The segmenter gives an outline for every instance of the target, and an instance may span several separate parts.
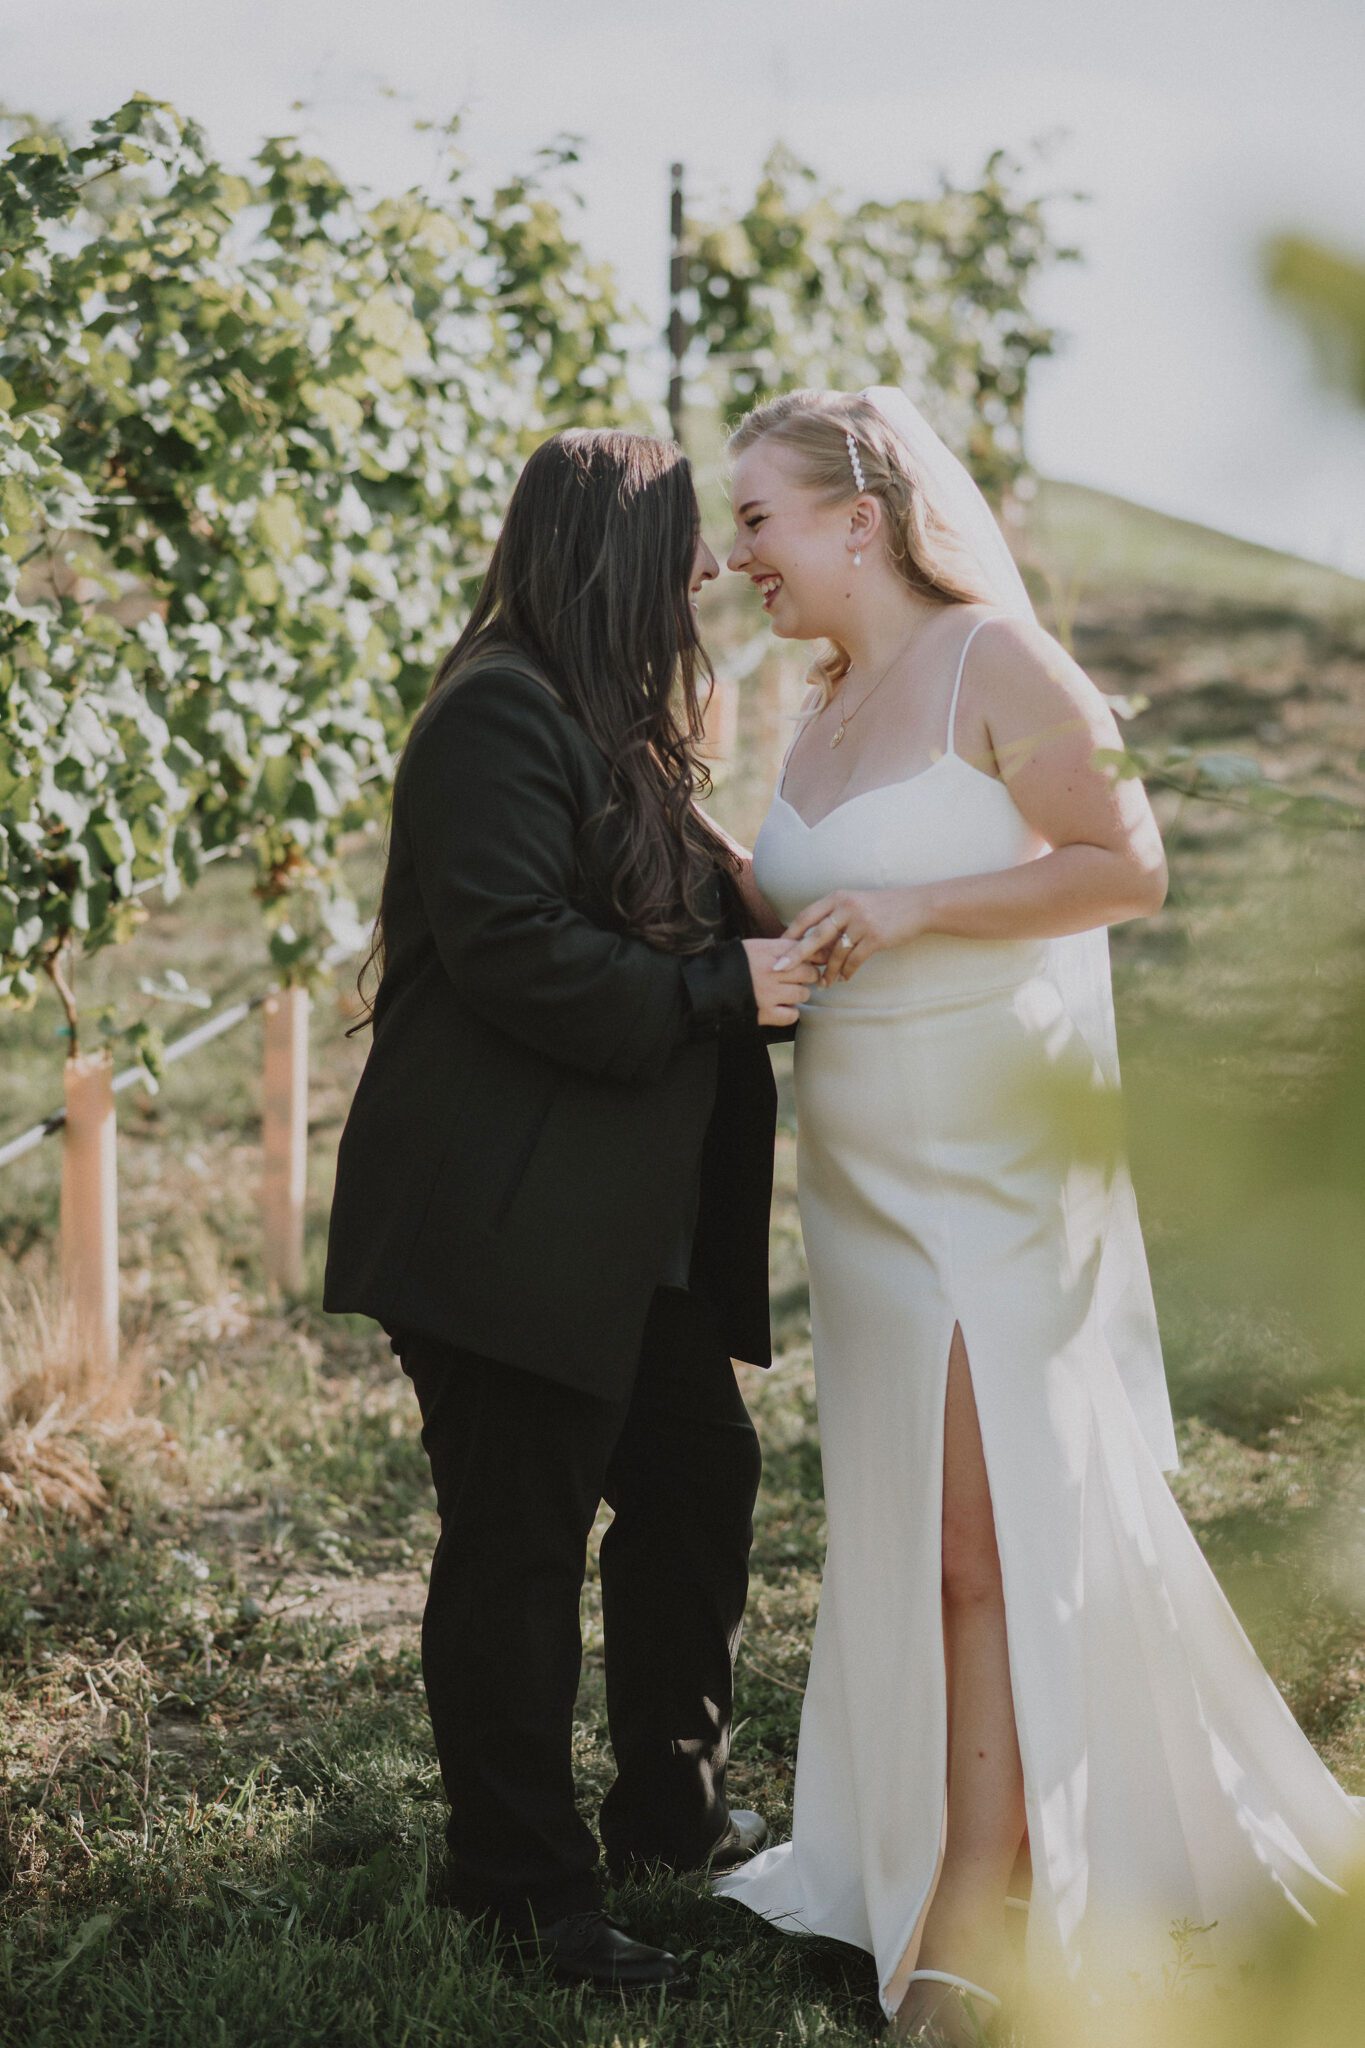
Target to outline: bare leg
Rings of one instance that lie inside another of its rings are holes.
[[[950,1351],[945,1409],[943,1541],[943,1618],[948,1677],[948,1773],[946,1845],[938,1883],[924,1926],[916,1967],[948,1971],[998,1992],[1010,1943],[1004,1900],[1025,1827],[1023,1779],[1012,1704],[1003,1594],[990,1495],[966,1348],[960,1326],[955,1326]],[[895,2035],[908,2040],[932,2015],[935,2034],[946,2043],[972,2043],[978,2038],[959,1998],[941,1983],[912,1982],[897,2013]]]

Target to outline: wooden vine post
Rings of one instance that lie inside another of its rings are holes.
[[[103,1052],[69,1057],[64,1070],[65,1115],[60,1206],[62,1288],[74,1319],[76,1338],[82,1358],[98,1371],[111,1371],[118,1359],[119,1329],[116,1139],[112,1057]]]
[[[304,1228],[307,1176],[309,994],[306,987],[291,985],[270,992],[264,1003],[262,1222],[264,1234],[264,1265],[267,1279],[289,1294],[301,1292],[304,1282]]]
[[[116,1137],[112,1055],[106,1050],[82,1055],[79,1045],[79,1023],[73,983],[74,948],[69,934],[46,954],[42,963],[63,1009],[70,1052],[64,1067],[63,1149],[60,1200],[60,1272],[62,1293],[81,1361],[99,1372],[111,1371],[118,1360],[119,1320]]]

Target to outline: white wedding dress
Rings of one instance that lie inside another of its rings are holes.
[[[886,2012],[897,2007],[936,1880],[945,1826],[946,1704],[940,1580],[943,1420],[951,1332],[960,1321],[970,1366],[1000,1553],[1033,1877],[1024,1966],[1090,1983],[1109,1970],[1155,1984],[1174,1961],[1171,1923],[1217,1924],[1194,1948],[1217,1967],[1253,1960],[1266,1909],[1312,1915],[1365,1853],[1365,1805],[1343,1792],[1302,1734],[1217,1584],[1162,1475],[1161,1425],[1141,1427],[1098,1307],[1097,1276],[1110,1210],[1106,1169],[1068,1154],[1032,1084],[1073,1073],[1098,1086],[1102,1075],[1046,967],[1045,943],[931,937],[873,956],[850,981],[812,993],[795,1040],[799,1202],[807,1259],[829,1542],[796,1763],[794,1836],[714,1884],[782,1928],[836,1937],[873,1953]],[[754,848],[755,879],[784,919],[836,888],[883,888],[1003,869],[1046,851],[1005,787],[953,751],[966,642],[951,690],[945,754],[918,775],[863,789],[808,825],[778,791]]]

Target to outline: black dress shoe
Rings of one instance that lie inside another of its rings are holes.
[[[636,1941],[601,1910],[576,1913],[544,1924],[531,1936],[520,1936],[513,1942],[518,1953],[526,1959],[541,1958],[556,1978],[566,1983],[588,1983],[611,1990],[671,1984],[682,1974],[679,1960],[668,1951]]]
[[[728,1825],[706,1859],[705,1870],[712,1875],[735,1868],[753,1858],[766,1844],[769,1832],[766,1821],[757,1812],[746,1810],[731,1810]]]
[[[729,1814],[727,1824],[710,1851],[698,1862],[680,1863],[663,1856],[651,1856],[637,1852],[607,1853],[607,1868],[613,1882],[632,1877],[645,1882],[662,1871],[677,1875],[698,1871],[711,1875],[733,1868],[754,1856],[766,1843],[769,1831],[766,1823],[757,1812],[733,1809]]]

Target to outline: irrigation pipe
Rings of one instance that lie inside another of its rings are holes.
[[[162,1065],[168,1065],[181,1060],[242,1022],[262,1006],[279,985],[272,985],[249,998],[233,1003],[167,1045],[162,1055]],[[10,1164],[62,1129],[66,1121],[66,1110],[58,1110],[0,1147],[0,1167]],[[111,1083],[112,1091],[116,1094],[147,1080],[146,1069],[139,1064],[117,1072]],[[355,956],[360,947],[332,946],[323,957],[324,967],[332,968]]]

